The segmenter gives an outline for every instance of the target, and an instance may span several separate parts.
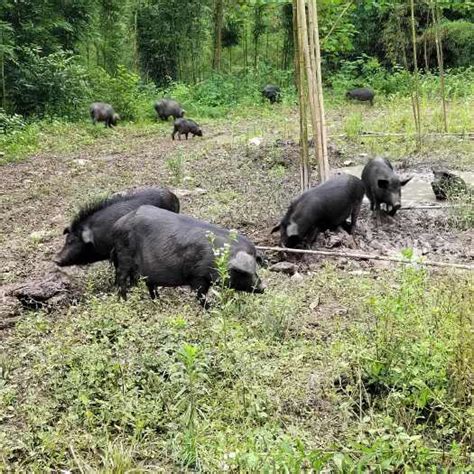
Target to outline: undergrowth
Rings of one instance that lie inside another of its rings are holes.
[[[472,469],[469,450],[472,422],[472,347],[467,336],[472,330],[472,282],[464,275],[430,274],[413,265],[382,275],[378,280],[345,274],[328,266],[290,287],[286,276],[262,274],[269,286],[265,294],[256,296],[236,293],[223,284],[214,286],[211,310],[203,311],[189,292],[177,289],[163,290],[160,301],[149,301],[143,284],[134,289],[125,304],[110,292],[110,280],[93,271],[85,299],[64,314],[31,313],[18,324],[15,337],[1,341],[0,369],[0,466],[21,471],[68,470],[85,472],[168,471],[300,472],[304,470],[363,471],[430,471],[442,469],[466,472]],[[225,251],[220,258],[220,269],[225,268]]]

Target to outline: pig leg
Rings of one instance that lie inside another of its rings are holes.
[[[159,296],[157,290],[157,285],[147,281],[147,283],[146,283],[150,296],[151,299],[154,300]]]
[[[172,139],[175,140],[175,135],[177,131],[177,128],[175,127],[172,133]]]
[[[210,287],[210,282],[204,278],[198,279],[191,281],[191,288],[196,291],[199,302],[205,309],[209,309],[209,304],[207,301],[206,296]]]
[[[351,235],[356,225],[358,217],[360,212],[361,206],[361,202],[357,202],[352,208],[351,215],[351,222],[349,227],[347,231]]]
[[[319,229],[316,227],[308,233],[306,239],[306,245],[309,250],[315,242],[317,238],[319,233]]]
[[[186,140],[188,140],[188,133],[185,133]]]

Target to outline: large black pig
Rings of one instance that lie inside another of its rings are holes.
[[[101,102],[97,102],[90,105],[90,115],[94,125],[98,122],[103,121],[105,124],[105,128],[109,127],[116,126],[118,121],[120,120],[120,116],[116,113],[111,105]]]
[[[380,217],[381,204],[385,204],[388,214],[392,216],[396,214],[397,210],[401,208],[401,188],[407,184],[413,177],[401,179],[394,173],[391,163],[386,158],[374,158],[367,163],[364,168],[362,174],[362,178],[366,191],[367,196],[370,201],[370,208],[377,213],[377,217]]]
[[[351,175],[341,174],[303,193],[291,203],[287,212],[279,224],[272,229],[272,233],[280,230],[281,244],[286,247],[294,248],[305,244],[309,247],[313,244],[319,233],[328,229],[334,229],[341,225],[350,234],[356,224],[364,194],[364,186],[360,179]],[[348,225],[346,219],[351,216],[351,221]]]
[[[230,257],[228,265],[229,275],[229,286],[239,291],[263,293],[263,286],[256,272],[256,248],[246,237],[238,234],[233,239],[230,231],[185,215],[177,214],[151,206],[144,205],[124,216],[114,226],[114,249],[112,253],[112,260],[116,268],[116,281],[119,287],[119,294],[125,299],[129,285],[133,284],[139,276],[145,277],[151,298],[155,298],[157,286],[173,287],[189,286],[196,291],[199,301],[206,307],[206,295],[210,287],[218,278],[213,247],[220,250],[226,245],[230,245]]]
[[[176,119],[184,117],[185,111],[177,101],[170,99],[165,99],[160,100],[155,103],[154,107],[158,117],[162,120],[168,120],[169,117],[172,116]]]
[[[274,85],[268,84],[262,89],[262,93],[263,97],[267,98],[270,102],[272,104],[276,102],[280,102],[281,99],[280,94],[280,89],[279,87]]]
[[[169,190],[161,188],[148,188],[112,196],[93,203],[82,208],[64,231],[66,235],[66,241],[63,247],[54,260],[59,266],[84,265],[111,258],[110,254],[113,247],[112,234],[112,228],[116,221],[129,212],[144,204],[160,207],[178,213],[180,207],[178,198]]]
[[[372,106],[375,94],[373,90],[369,88],[363,87],[364,88],[359,88],[353,89],[347,92],[346,94],[346,98],[361,101],[368,101]]]

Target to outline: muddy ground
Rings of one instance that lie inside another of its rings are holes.
[[[2,207],[0,264],[3,285],[17,284],[27,280],[37,280],[58,270],[51,260],[63,243],[62,231],[81,203],[104,194],[147,185],[170,186],[181,198],[182,212],[228,227],[238,229],[260,245],[276,245],[279,239],[268,232],[279,219],[290,201],[299,192],[298,147],[291,138],[280,139],[278,130],[268,129],[261,140],[251,140],[251,130],[247,127],[229,137],[227,124],[207,126],[205,137],[171,142],[166,124],[142,131],[133,128],[116,130],[82,151],[61,155],[53,153],[31,157],[23,162],[2,166]],[[350,237],[343,233],[327,233],[319,237],[316,248],[358,251],[368,253],[397,256],[403,248],[412,247],[416,254],[431,260],[462,263],[472,262],[474,257],[473,230],[459,230],[452,225],[452,211],[445,209],[428,210],[424,209],[401,210],[394,219],[388,218],[377,228],[365,201],[355,235]],[[425,155],[419,159],[402,157],[400,174],[415,174],[413,191],[405,202],[411,206],[433,204],[433,198],[419,192],[421,186],[425,191],[431,178],[430,161]],[[365,153],[352,153],[349,146],[332,143],[330,147],[330,161],[333,168],[351,167],[363,164],[370,157]],[[355,271],[369,271],[392,265],[385,262],[339,260],[337,266]],[[306,257],[297,259],[301,271],[314,270],[328,257]],[[80,283],[87,269],[70,268],[64,272]],[[269,262],[279,261],[285,256],[269,253]],[[313,182],[317,181],[316,169],[313,174]],[[433,161],[439,164],[439,157],[434,156]]]

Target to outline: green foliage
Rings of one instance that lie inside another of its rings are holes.
[[[13,84],[10,90],[11,97],[19,113],[26,115],[52,116],[56,115],[77,118],[77,112],[84,106],[88,93],[87,73],[84,67],[79,64],[76,58],[61,51],[47,55],[41,55],[39,50],[25,48],[17,49],[17,57],[15,61],[18,66]]]
[[[465,336],[470,324],[470,308],[473,302],[468,278],[459,280],[460,285],[455,295],[449,288],[449,277],[431,288],[426,271],[417,267],[416,263],[402,269],[397,279],[397,291],[387,289],[386,294],[370,296],[365,309],[375,321],[370,331],[364,332],[353,331],[350,344],[346,342],[347,363],[351,370],[350,380],[343,391],[353,402],[361,423],[357,441],[351,446],[358,451],[357,461],[344,456],[341,462],[349,469],[397,469],[408,465],[417,470],[425,470],[430,466],[441,461],[441,451],[430,446],[447,447],[454,462],[459,462],[459,445],[472,427],[471,386],[468,375],[469,371],[468,350]]]
[[[138,120],[151,117],[153,111],[152,106],[152,102],[157,93],[155,86],[143,84],[139,75],[130,71],[124,65],[119,65],[115,73],[111,74],[107,73],[103,68],[97,68],[90,72],[90,81],[92,85],[93,95],[94,101],[101,101],[112,104],[116,112],[120,115],[121,119],[128,120]]]

